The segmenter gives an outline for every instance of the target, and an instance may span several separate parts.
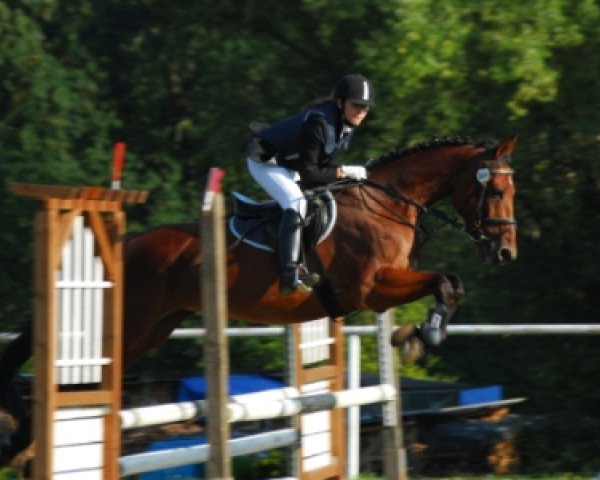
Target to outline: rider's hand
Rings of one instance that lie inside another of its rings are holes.
[[[364,166],[350,165],[343,165],[341,167],[345,178],[353,179],[358,181],[363,180],[367,178],[367,172]]]

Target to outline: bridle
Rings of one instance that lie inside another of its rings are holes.
[[[510,156],[507,155],[498,160],[488,161],[478,168],[476,175],[476,179],[481,187],[477,204],[476,217],[471,227],[467,227],[467,231],[475,241],[481,241],[489,239],[483,230],[489,226],[503,226],[507,225],[516,228],[517,221],[513,218],[490,217],[483,215],[483,205],[487,195],[489,182],[492,178],[492,175],[513,175],[514,172],[512,168],[504,167],[491,168],[488,163],[497,162],[510,163]]]

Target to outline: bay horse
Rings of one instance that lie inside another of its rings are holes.
[[[512,175],[511,157],[516,144],[516,136],[500,142],[475,142],[466,138],[445,138],[432,140],[408,149],[391,152],[368,165],[368,180],[331,189],[337,205],[337,220],[331,234],[315,247],[328,287],[328,303],[315,290],[310,294],[299,291],[287,296],[279,296],[277,265],[274,254],[236,240],[229,231],[228,242],[237,245],[227,251],[227,291],[230,318],[265,324],[287,324],[306,321],[332,314],[332,303],[338,315],[368,309],[380,312],[433,294],[436,304],[433,313],[441,316],[443,325],[449,320],[464,292],[461,280],[456,274],[414,270],[421,219],[432,214],[464,230],[474,239],[483,259],[500,265],[517,258],[516,229],[513,206],[515,191]],[[125,369],[153,348],[163,343],[174,329],[191,313],[200,311],[200,272],[203,257],[198,222],[188,224],[162,225],[129,237],[124,245],[125,295],[123,362]],[[18,369],[31,355],[31,328],[4,349],[0,364],[0,406],[10,412],[20,424],[1,450],[0,466],[7,463],[30,442],[30,420],[11,382]],[[433,206],[447,196],[463,222],[458,222]],[[399,330],[394,342],[422,340],[410,330]]]

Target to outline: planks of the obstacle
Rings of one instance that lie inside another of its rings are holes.
[[[299,414],[309,413],[391,401],[395,398],[395,388],[391,385],[378,385],[355,389],[309,395],[298,395],[298,391],[291,387],[250,394],[234,396],[226,406],[228,414],[228,422],[251,421],[288,417]],[[120,411],[122,429],[129,429],[198,419],[207,414],[207,402],[203,400],[136,408]]]
[[[344,369],[342,319],[331,319],[326,317],[286,327],[287,375],[288,382],[297,387],[303,396],[329,395],[333,392],[341,392],[344,388]],[[345,452],[344,444],[346,436],[345,429],[344,414],[340,408],[333,409],[304,410],[298,415],[292,417],[292,426],[298,428],[301,435],[300,445],[290,456],[291,474],[300,480],[308,480],[326,478],[330,480],[340,480],[344,478]]]
[[[205,444],[196,446],[149,452],[121,457],[120,462],[121,478],[141,473],[193,464],[204,463],[208,461],[211,450],[210,445]],[[256,453],[267,450],[289,446],[298,441],[298,434],[295,429],[287,428],[230,440],[228,446],[230,456],[234,457]]]

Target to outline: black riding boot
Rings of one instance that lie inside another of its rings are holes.
[[[297,212],[292,209],[286,209],[283,213],[282,221],[278,233],[278,242],[279,246],[278,255],[278,259],[280,283],[280,295],[287,295],[293,293],[296,288],[300,288],[302,292],[309,293],[312,291],[312,287],[318,283],[319,279],[319,275],[309,273],[304,266],[299,264],[299,259],[301,247],[302,221]]]

